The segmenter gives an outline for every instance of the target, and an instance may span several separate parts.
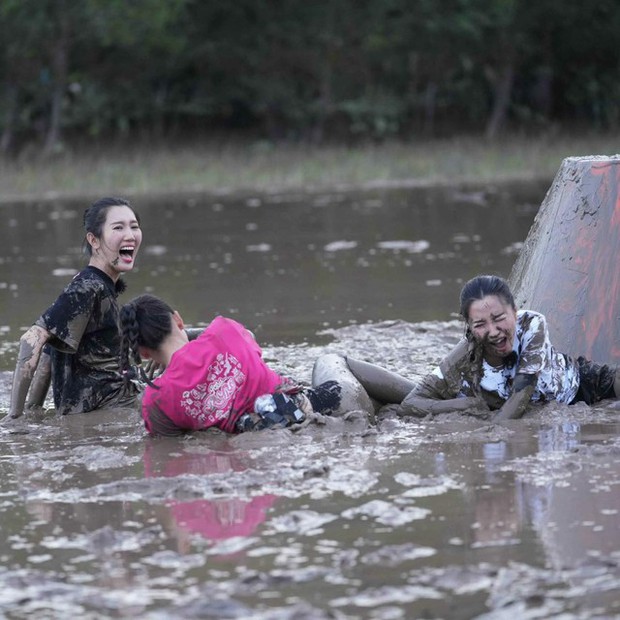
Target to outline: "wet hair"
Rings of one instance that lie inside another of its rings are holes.
[[[91,233],[99,239],[102,235],[104,226],[109,208],[116,206],[128,206],[133,212],[139,223],[140,218],[131,205],[128,200],[116,197],[105,197],[98,200],[85,210],[83,218],[84,229],[86,233]],[[89,256],[92,256],[92,247],[85,237],[83,244],[83,252]]]
[[[500,298],[504,303],[509,305],[516,311],[516,307],[513,295],[506,280],[498,276],[490,275],[481,275],[473,278],[466,283],[461,290],[460,301],[460,315],[467,321],[469,318],[469,311],[472,303],[490,295],[494,295]]]
[[[172,331],[172,317],[174,310],[165,302],[156,296],[145,294],[133,299],[121,307],[119,315],[119,327],[121,335],[121,346],[119,359],[120,371],[130,380],[133,375],[131,371],[134,365],[140,366],[142,361],[139,351],[139,346],[157,350],[165,339]]]

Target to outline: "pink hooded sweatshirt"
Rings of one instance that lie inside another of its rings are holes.
[[[244,413],[252,411],[255,399],[262,394],[273,393],[287,385],[292,386],[291,380],[281,376],[267,366],[263,360],[261,349],[252,336],[239,322],[218,316],[196,340],[190,342],[174,353],[163,375],[153,382],[159,389],[147,386],[142,401],[142,414],[147,431],[151,432],[150,413],[159,408],[178,428],[186,430],[198,430],[215,427],[227,432],[233,432],[238,418]]]

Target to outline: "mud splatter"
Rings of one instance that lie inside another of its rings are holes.
[[[117,617],[129,614],[135,617],[334,618],[487,617],[612,617],[620,612],[620,556],[617,550],[620,476],[620,420],[614,407],[556,406],[539,408],[521,420],[498,425],[474,418],[445,415],[431,421],[385,419],[370,433],[367,424],[337,420],[293,434],[285,430],[228,437],[219,432],[203,433],[181,440],[148,440],[135,413],[110,410],[96,416],[38,417],[10,430],[0,427],[0,461],[3,475],[0,515],[5,543],[2,552],[0,609],[12,617]],[[410,324],[396,321],[326,330],[329,344],[300,347],[266,347],[266,354],[284,369],[309,380],[313,358],[325,351],[346,352],[369,360],[384,359],[389,368],[415,377],[439,359],[461,335],[459,322]]]

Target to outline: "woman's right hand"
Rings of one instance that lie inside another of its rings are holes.
[[[150,359],[145,362],[144,367],[144,371],[149,380],[156,378],[162,374],[165,369],[163,365],[159,363],[154,361],[153,359]]]
[[[13,378],[10,406],[7,418],[16,418],[23,415],[27,396],[34,375],[40,360],[43,348],[52,336],[46,329],[39,326],[34,325],[24,333],[20,339],[20,346]]]

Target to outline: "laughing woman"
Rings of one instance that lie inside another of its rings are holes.
[[[461,291],[460,312],[465,321],[465,337],[431,374],[427,375],[405,399],[402,404],[404,412],[416,415],[440,411],[452,405],[474,401],[483,402],[493,410],[497,410],[494,420],[520,418],[532,402],[544,403],[553,401],[566,404],[572,404],[580,401],[590,405],[605,399],[615,400],[620,389],[620,374],[615,367],[599,364],[582,357],[574,358],[559,351],[551,344],[545,315],[529,310],[517,310],[509,285],[503,278],[491,275],[480,275],[468,281]]]
[[[491,275],[480,275],[467,282],[460,293],[460,313],[465,322],[465,336],[432,372],[423,377],[415,386],[403,378],[371,364],[349,358],[347,362],[350,370],[371,396],[385,403],[400,403],[394,410],[400,416],[422,416],[454,412],[495,411],[493,419],[497,421],[520,418],[532,403],[557,402],[567,404],[582,402],[590,405],[605,399],[617,400],[620,390],[620,371],[614,367],[593,362],[583,357],[574,358],[559,351],[552,345],[545,315],[529,310],[517,310],[509,285],[503,278]]]
[[[16,418],[22,415],[25,408],[43,404],[51,380],[56,411],[61,414],[82,413],[109,406],[124,406],[132,404],[138,394],[132,384],[125,383],[119,374],[118,359],[120,347],[117,296],[126,288],[119,276],[132,270],[142,237],[138,216],[126,200],[118,198],[102,198],[90,206],[84,213],[84,226],[86,233],[84,248],[89,258],[88,266],[76,275],[57,299],[21,337],[14,377],[8,418]]]
[[[122,337],[120,366],[128,379],[134,374],[134,365],[141,366],[143,360],[152,360],[165,371],[153,382],[147,381],[141,405],[146,430],[153,436],[179,436],[188,432],[215,429],[230,433],[286,427],[308,420],[313,414],[342,415],[350,410],[363,411],[370,417],[373,412],[370,398],[336,354],[327,354],[316,360],[311,388],[274,371],[262,358],[262,350],[251,333],[239,322],[220,316],[214,318],[198,337],[191,341],[180,314],[158,297],[145,293],[121,307],[120,322]]]

